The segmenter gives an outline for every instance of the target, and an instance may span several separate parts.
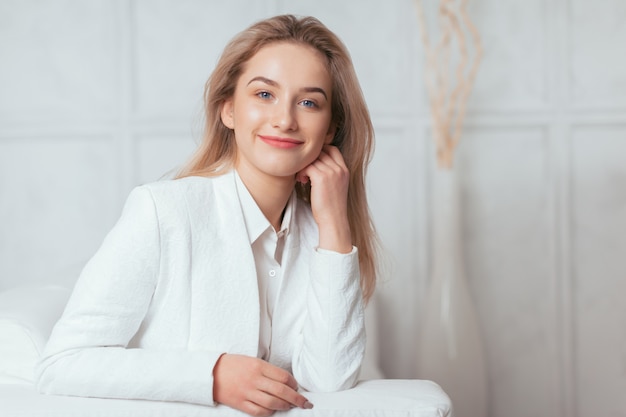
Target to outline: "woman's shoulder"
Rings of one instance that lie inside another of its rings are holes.
[[[221,188],[229,174],[228,173],[223,175],[214,177],[192,176],[174,179],[161,180],[144,184],[137,187],[137,189],[142,189],[148,191],[155,198],[163,197],[170,198],[178,196],[183,197],[188,194],[210,194],[214,192],[216,188]]]
[[[152,206],[156,211],[159,217],[171,216],[183,218],[198,213],[206,213],[226,206],[230,210],[232,201],[236,196],[235,183],[232,173],[227,173],[223,175],[210,177],[193,176],[176,179],[161,180],[137,186],[131,193],[127,202],[134,206]]]

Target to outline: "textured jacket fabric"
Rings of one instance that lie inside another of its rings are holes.
[[[82,272],[62,317],[54,328],[36,372],[39,390],[45,393],[112,398],[128,398],[179,401],[213,405],[213,367],[223,352],[257,356],[259,333],[259,298],[255,265],[236,190],[234,171],[216,178],[195,177],[152,183],[135,188],[129,196],[119,220]],[[297,199],[290,247],[285,249],[286,262],[290,265],[279,291],[272,327],[272,363],[292,372],[302,388],[311,391],[333,391],[349,388],[356,383],[365,345],[362,298],[360,288],[357,250],[347,255],[316,249],[319,236],[309,205]]]

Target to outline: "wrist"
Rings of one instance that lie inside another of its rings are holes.
[[[340,224],[322,224],[318,225],[319,229],[319,248],[344,254],[350,253],[353,247],[352,242],[351,233],[349,225],[345,222]]]

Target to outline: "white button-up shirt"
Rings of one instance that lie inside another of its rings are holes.
[[[283,272],[287,266],[282,264],[284,248],[290,246],[285,244],[289,238],[289,231],[292,217],[294,192],[290,198],[286,207],[280,230],[276,231],[261,211],[238,174],[236,174],[237,191],[254,257],[258,280],[260,304],[260,324],[258,357],[269,361],[271,351],[272,339],[272,317],[278,293],[283,280]]]

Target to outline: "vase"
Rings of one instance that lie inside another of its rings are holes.
[[[474,303],[471,296],[466,278],[463,253],[458,180],[455,169],[436,169],[434,181],[433,215],[433,255],[432,272],[428,290],[423,303],[417,359],[418,377],[437,382],[451,398],[455,417],[487,417],[487,382],[482,338]]]

